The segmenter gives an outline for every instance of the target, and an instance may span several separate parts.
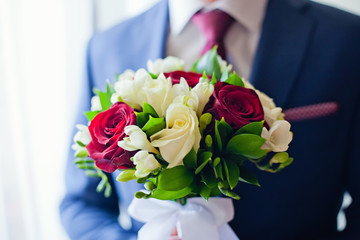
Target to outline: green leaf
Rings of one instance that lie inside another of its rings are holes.
[[[239,200],[240,198],[240,196],[239,196],[235,193],[226,189],[220,188],[219,186],[219,190],[222,191],[220,192],[226,196],[230,197],[236,200]]]
[[[239,181],[240,173],[238,165],[236,163],[229,159],[223,161],[226,161],[226,164],[228,171],[227,179],[230,187],[232,189],[237,185]]]
[[[232,75],[230,75],[225,82],[232,85],[244,87],[245,86],[243,81],[242,80],[236,73],[235,71]]]
[[[204,199],[208,200],[209,196],[210,197],[212,190],[212,189],[203,184],[201,188],[200,194]]]
[[[222,74],[220,80],[220,82],[225,82],[229,77],[229,73],[226,69]]]
[[[217,143],[218,148],[220,152],[222,151],[223,147],[224,146],[225,146],[231,136],[233,132],[231,127],[223,118],[219,121],[215,120],[215,135]]]
[[[102,107],[103,112],[104,111],[108,109],[112,106],[111,99],[112,94],[115,92],[112,86],[108,81],[106,87],[106,92],[97,91],[97,93],[100,99],[100,103]]]
[[[215,169],[217,177],[217,178],[221,178],[219,179],[224,180],[223,171],[223,167],[221,162],[220,162],[216,165]]]
[[[201,173],[202,180],[203,180],[206,185],[210,188],[213,188],[217,186],[217,180],[215,174],[215,172],[213,168],[209,166],[206,166]]]
[[[102,111],[89,111],[84,113],[88,119],[90,121],[91,121],[95,118],[97,114],[101,112]]]
[[[84,172],[86,173],[85,174],[90,177],[101,177],[96,171],[92,170],[88,170]]]
[[[224,158],[223,160],[222,158],[223,162],[222,160],[223,167],[225,174],[226,179],[227,181],[230,177],[229,169],[228,168],[227,163]],[[229,182],[228,180],[227,182]]]
[[[215,47],[210,50],[206,53],[194,64],[193,68],[196,72],[201,74],[205,71],[207,75],[215,75],[215,77],[219,79],[221,76],[221,68],[218,60],[217,47],[216,45]]]
[[[255,174],[243,166],[240,166],[240,175],[239,180],[246,183],[256,185],[260,187],[260,185],[258,179]]]
[[[212,77],[211,84],[214,85],[217,83],[217,80],[214,73],[213,72]]]
[[[235,136],[230,139],[227,145],[226,150],[228,153],[233,154],[241,155],[248,158],[254,159],[258,159],[266,155],[267,151],[260,148],[265,143],[265,139],[257,135],[253,134],[241,134]]]
[[[199,157],[199,161],[198,162],[202,164],[195,170],[195,174],[198,174],[206,165],[211,159],[212,155],[212,152],[204,151],[206,152],[201,152]]]
[[[158,188],[167,191],[175,191],[180,190],[188,186],[193,182],[194,176],[189,169],[184,166],[177,166],[175,167],[166,169],[159,174],[158,181]]]
[[[76,145],[77,144],[81,147],[85,147],[87,146],[80,141],[76,141]]]
[[[149,118],[149,114],[142,112],[135,112],[137,124],[140,128],[144,127],[147,122],[148,122]]]
[[[117,176],[116,180],[120,182],[126,182],[137,179],[136,175],[135,177],[135,171],[137,171],[132,169],[130,170],[122,170],[118,176]]]
[[[158,132],[166,127],[165,119],[163,118],[158,118],[152,117],[150,114],[148,121],[142,129],[142,130],[146,132],[147,136],[150,136]]]
[[[154,108],[149,104],[145,102],[143,104],[143,113],[148,114],[155,118],[159,118],[159,117]]]
[[[82,149],[76,152],[75,155],[76,158],[80,158],[87,157],[89,155],[87,149],[85,148],[83,149]]]
[[[244,126],[238,130],[236,132],[234,135],[238,135],[244,133],[254,134],[260,136],[261,136],[262,131],[264,123],[264,121],[259,121],[261,122],[253,122],[248,124]]]
[[[191,168],[196,168],[197,164],[197,154],[193,148],[192,148],[190,152],[184,157],[183,162],[186,167]]]
[[[186,196],[191,193],[192,189],[189,185],[188,187],[186,187],[177,191],[168,191],[157,188],[151,195],[150,198],[155,198],[161,200],[169,200],[178,199]]]
[[[203,78],[207,80],[209,80],[209,79],[205,71],[204,70],[202,77]]]
[[[149,72],[149,74],[152,78],[153,79],[157,79],[158,77],[159,76]]]

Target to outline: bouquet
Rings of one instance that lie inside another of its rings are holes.
[[[185,72],[182,60],[172,57],[148,62],[148,70],[140,69],[135,72],[128,70],[118,76],[114,84],[107,83],[106,91],[94,90],[95,94],[91,101],[91,111],[85,113],[89,121],[89,126],[77,125],[79,131],[74,138],[75,142],[74,146],[77,166],[86,170],[87,175],[101,178],[97,191],[104,191],[105,196],[111,195],[111,186],[104,172],[110,173],[120,170],[117,180],[123,182],[135,180],[140,184],[144,184],[144,190],[136,193],[133,203],[129,207],[130,214],[138,220],[147,222],[139,233],[139,239],[166,239],[176,225],[183,239],[196,239],[199,227],[207,230],[201,233],[202,239],[206,233],[208,239],[237,239],[227,224],[233,217],[232,199],[240,199],[234,188],[241,182],[260,186],[257,176],[243,165],[247,161],[264,171],[277,172],[290,164],[293,160],[286,151],[292,139],[289,122],[285,120],[281,108],[277,107],[270,97],[256,89],[248,82],[230,70],[233,68],[218,56],[215,47],[200,58],[189,72]],[[156,230],[160,225],[162,229]]]

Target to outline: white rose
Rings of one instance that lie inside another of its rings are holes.
[[[143,103],[144,101],[152,106],[160,117],[164,117],[167,109],[170,104],[172,103],[173,99],[173,94],[172,83],[171,78],[167,78],[162,74],[160,74],[157,79],[147,79],[144,83],[141,90],[144,100],[140,102]]]
[[[274,122],[269,131],[265,128],[263,128],[263,130],[261,134],[261,137],[265,138],[266,142],[263,144],[262,149],[268,149],[274,152],[282,152],[287,151],[289,143],[292,141],[292,133],[290,130],[291,125],[288,121],[284,120],[278,120]]]
[[[134,79],[135,75],[135,72],[133,70],[129,69],[125,70],[122,74],[118,75],[117,80],[118,81],[120,81],[128,79]]]
[[[129,125],[124,128],[124,132],[130,137],[126,137],[122,140],[118,142],[118,146],[128,151],[144,150],[158,154],[159,153],[150,143],[147,138],[147,137],[146,133],[141,130],[138,126],[134,125]]]
[[[205,106],[208,102],[210,97],[213,93],[214,89],[214,87],[208,80],[201,78],[200,78],[199,82],[191,91],[191,92],[196,94],[198,99],[198,106],[196,110],[198,118],[199,117],[201,116]]]
[[[159,163],[154,156],[155,155],[150,154],[146,151],[140,151],[136,153],[133,158],[133,162],[136,166],[135,176],[138,178],[142,178],[147,176],[153,171],[161,167]]]
[[[117,102],[119,97],[132,108],[140,110],[144,101],[145,101],[145,97],[143,91],[143,87],[146,82],[152,79],[150,75],[146,71],[145,69],[140,69],[133,75],[129,72],[128,74],[120,75],[119,79],[114,85],[115,92],[111,99],[112,103]]]
[[[75,135],[73,139],[75,143],[77,142],[81,142],[82,144],[86,145],[90,143],[92,139],[88,128],[87,126],[81,124],[77,124],[76,127],[78,130],[78,131]]]
[[[101,105],[99,96],[93,96],[91,99],[91,111],[100,111],[102,110],[102,106]]]
[[[166,73],[179,70],[183,70],[184,68],[184,61],[178,58],[170,56],[169,56],[164,59],[158,59],[153,62],[150,59],[147,63],[147,67],[149,72],[153,74],[157,75],[161,73]]]
[[[151,136],[151,144],[155,147],[159,147],[160,152],[165,161],[169,163],[169,168],[174,167],[179,165],[183,165],[183,158],[188,154],[193,147],[196,152],[199,148],[201,136],[198,125],[199,123],[195,111],[186,106],[182,104],[177,104],[175,103],[170,105],[166,113],[166,128]]]

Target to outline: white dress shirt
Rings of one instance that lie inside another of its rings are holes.
[[[224,41],[226,50],[228,57],[227,61],[231,63],[238,74],[244,78],[249,79],[252,64],[259,40],[265,9],[267,4],[267,0],[219,0],[209,4],[201,0],[169,0],[170,27],[167,42],[166,54],[169,56],[175,56],[185,60],[185,67],[188,71],[192,65],[199,57],[206,42],[205,38],[195,25],[191,22],[191,18],[198,10],[206,11],[210,11],[214,9],[219,9],[231,15],[235,20],[227,32]]]

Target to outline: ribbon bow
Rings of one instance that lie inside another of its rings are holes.
[[[234,210],[231,199],[227,198],[210,198],[207,202],[202,198],[188,198],[185,206],[172,201],[166,201],[154,199],[140,199],[134,198],[128,209],[129,214],[135,219],[141,222],[145,222],[145,225],[138,231],[138,240],[168,240],[175,227],[177,227],[179,236],[182,240],[197,240],[201,239],[214,240],[238,240],[238,238],[227,223],[234,218]]]

